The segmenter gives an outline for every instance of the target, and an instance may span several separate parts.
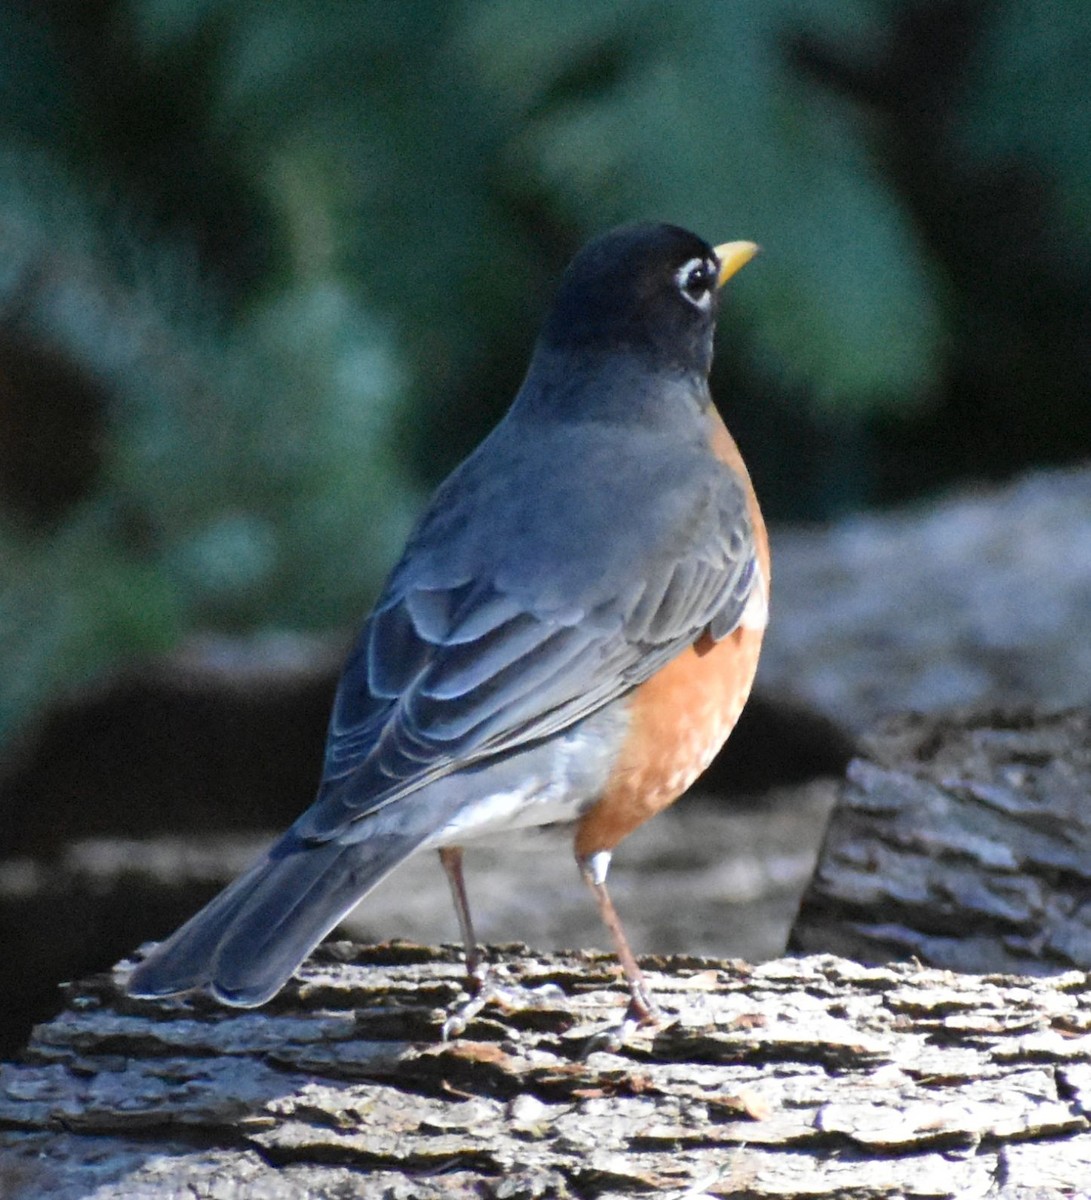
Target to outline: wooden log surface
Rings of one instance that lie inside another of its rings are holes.
[[[798,952],[832,951],[869,964],[913,957],[928,964],[962,970],[1043,974],[1091,964],[1091,708],[1055,712],[1005,708],[895,717],[862,740],[862,755],[851,764],[837,799],[815,870],[790,937],[789,947]]]
[[[458,953],[403,943],[370,946],[328,942],[273,1004],[258,1011],[229,1010],[204,999],[156,1003],[125,998],[114,974],[69,987],[65,1012],[37,1030],[22,1061],[0,1068],[0,1193],[6,1200],[159,1197],[230,1200],[372,1196],[397,1198],[662,1196],[775,1198],[990,1197],[1025,1200],[1091,1194],[1091,981],[1080,971],[1040,979],[961,975],[907,964],[869,968],[830,956],[775,960],[756,967],[696,957],[644,960],[665,1015],[660,1030],[630,1037],[620,1052],[586,1051],[589,1036],[620,1016],[625,997],[612,959],[598,954],[536,956],[514,945],[493,951],[522,997],[506,1012],[488,1008],[460,1040],[444,1044],[437,1037],[444,1008],[459,997],[462,971]]]

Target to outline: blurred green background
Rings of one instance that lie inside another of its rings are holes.
[[[367,607],[425,493],[500,415],[518,385],[537,325],[564,263],[584,239],[622,220],[662,217],[713,239],[754,238],[766,252],[732,284],[713,384],[775,520],[813,520],[931,492],[960,478],[1001,478],[1028,465],[1073,460],[1091,452],[1091,6],[1080,0],[552,0],[7,0],[0,20],[0,754],[57,699],[129,660],[173,647],[193,631],[347,629]]]

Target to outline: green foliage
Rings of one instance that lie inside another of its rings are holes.
[[[9,154],[0,175],[0,253],[6,265],[0,307],[6,316],[0,347],[0,380],[9,374],[15,346],[38,355],[42,397],[62,401],[61,380],[74,371],[79,387],[103,403],[101,443],[91,488],[52,520],[28,520],[15,511],[0,522],[0,662],[0,738],[16,728],[51,695],[62,694],[133,655],[168,649],[189,628],[240,630],[269,625],[324,629],[346,620],[374,589],[411,519],[410,493],[389,451],[391,416],[405,389],[388,337],[336,273],[317,265],[230,320],[175,247],[147,245],[80,194],[63,170],[40,155]],[[42,420],[41,413],[22,414],[8,395],[9,456],[20,452],[20,421]],[[45,445],[39,467],[50,468],[56,448]]]
[[[1034,172],[1044,187],[1056,187],[1060,203],[1053,214],[1058,220],[1057,239],[1079,238],[1084,255],[1091,251],[1091,93],[1088,83],[1088,64],[1091,59],[1091,6],[1070,0],[1047,0],[1034,4],[1002,0],[986,30],[966,90],[966,102],[958,130],[963,150],[978,163],[1017,164]]]
[[[273,191],[302,155],[310,172],[342,184],[341,248],[371,296],[398,315],[411,341],[429,348],[428,388],[443,389],[471,369],[481,346],[512,337],[540,312],[541,301],[522,294],[537,278],[535,233],[514,223],[511,211],[542,212],[563,228],[573,244],[613,223],[644,216],[674,219],[718,240],[739,236],[759,238],[767,252],[760,268],[739,278],[739,311],[753,326],[752,353],[834,405],[917,399],[931,387],[941,324],[924,257],[902,208],[868,156],[856,112],[790,72],[777,50],[780,35],[805,21],[838,31],[870,15],[869,5],[838,2],[802,5],[793,0],[567,1],[547,6],[523,0],[333,4],[317,20],[310,0],[286,0],[276,5],[155,3],[137,8],[150,51],[167,57],[214,25],[224,46],[214,111],[218,130],[236,141]]]
[[[29,715],[94,679],[103,670],[141,655],[167,651],[181,633],[183,622],[178,603],[162,573],[152,564],[135,559],[117,546],[108,513],[87,509],[46,538],[28,540],[0,527],[0,660],[5,666],[0,688],[0,742],[18,731]]]

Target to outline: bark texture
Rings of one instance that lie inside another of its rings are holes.
[[[69,989],[67,1010],[37,1031],[23,1061],[0,1072],[0,1192],[7,1200],[158,1197],[258,1200],[362,1196],[416,1198],[672,1196],[677,1197],[996,1197],[1007,1200],[1086,1195],[1091,1179],[1091,986],[1079,971],[1044,979],[966,976],[908,965],[868,968],[829,956],[770,962],[758,967],[695,957],[645,960],[665,1015],[660,1031],[630,1037],[620,1054],[587,1049],[589,1036],[619,1016],[624,1001],[612,960],[598,954],[534,956],[519,946],[496,951],[518,991],[509,1011],[486,1010],[455,1043],[437,1040],[443,1008],[459,996],[462,969],[456,954],[408,944],[329,943],[269,1009],[239,1013],[199,1000],[156,1004],[125,999],[108,975]]]
[[[851,764],[789,943],[796,952],[832,951],[869,964],[913,957],[924,963],[966,971],[1044,974],[1072,968],[1091,970],[1091,709],[1046,714],[1029,708],[894,718],[864,741],[864,755]]]

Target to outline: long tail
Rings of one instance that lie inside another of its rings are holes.
[[[225,1003],[242,1007],[258,1006],[276,994],[319,941],[328,934],[368,891],[417,849],[430,831],[418,829],[403,832],[391,830],[358,842],[307,843],[290,831],[260,860],[159,946],[132,972],[127,987],[131,995],[152,997],[173,994],[204,986]]]

